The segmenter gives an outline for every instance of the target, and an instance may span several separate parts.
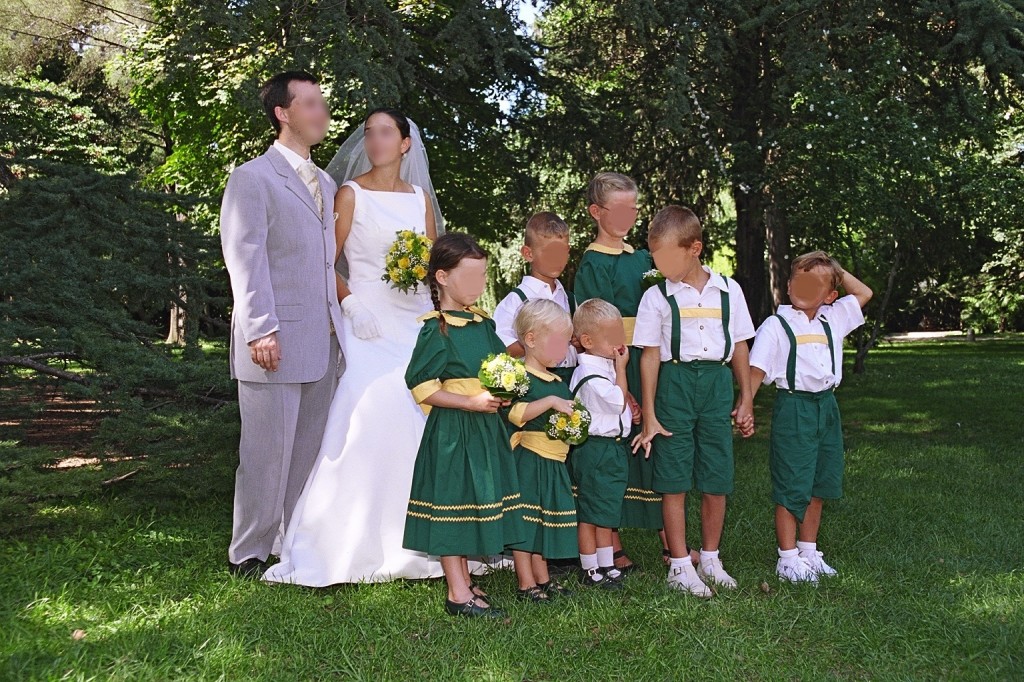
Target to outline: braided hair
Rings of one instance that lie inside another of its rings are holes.
[[[441,312],[440,291],[442,286],[437,281],[436,275],[438,271],[449,271],[455,268],[463,259],[468,258],[477,260],[485,259],[489,256],[469,234],[457,232],[448,232],[438,238],[431,247],[427,278],[427,283],[435,310]],[[443,315],[439,319],[439,327],[443,335],[447,333],[447,325]]]

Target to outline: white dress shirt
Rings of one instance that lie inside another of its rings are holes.
[[[812,320],[805,313],[787,305],[780,306],[778,312],[789,324],[798,342],[795,390],[817,392],[837,387],[842,379],[843,338],[864,323],[863,312],[855,296],[847,295],[830,305],[822,305]],[[778,388],[789,389],[786,373],[790,347],[789,339],[778,319],[773,316],[763,322],[757,332],[750,358],[750,365],[765,371],[764,384],[775,383]],[[832,372],[832,360],[822,324],[823,320],[828,322],[832,334],[835,353],[835,373]]]
[[[632,412],[620,387],[615,383],[616,375],[613,360],[582,352],[578,357],[578,365],[569,383],[571,391],[588,375],[598,375],[604,378],[592,379],[582,386],[576,396],[590,412],[592,419],[589,429],[589,435],[611,437],[628,436],[632,428]]]
[[[701,292],[685,282],[666,282],[666,290],[669,296],[673,296],[680,311],[680,337],[679,358],[683,361],[701,360],[722,361],[725,350],[725,338],[721,316],[721,292],[728,292],[730,309],[729,326],[732,345],[726,361],[731,360],[737,343],[755,337],[755,329],[741,288],[734,280],[725,278],[702,266],[711,277]],[[639,305],[633,342],[636,346],[660,348],[660,358],[663,362],[673,359],[671,344],[673,316],[670,304],[657,286],[651,286],[645,293]]]
[[[514,321],[517,314],[524,302],[513,290],[497,304],[493,314],[497,334],[507,348],[518,340],[514,330]],[[560,281],[556,280],[554,291],[544,281],[528,275],[523,278],[518,287],[526,296],[528,300],[543,299],[552,300],[562,307],[566,312],[570,311],[568,295]],[[557,367],[575,367],[577,363],[577,351],[570,343],[565,359]]]

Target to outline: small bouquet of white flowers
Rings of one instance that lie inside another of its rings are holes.
[[[661,282],[665,281],[665,276],[656,268],[644,272],[641,279],[645,290],[652,286],[656,286]]]
[[[410,290],[416,291],[419,285],[426,280],[429,258],[432,241],[425,236],[420,235],[411,230],[402,230],[397,232],[397,237],[385,257],[385,270],[381,280],[390,283],[392,287],[406,293]]]
[[[505,353],[489,354],[482,363],[478,376],[482,386],[494,396],[505,400],[509,400],[525,396],[529,388],[530,383],[524,362]]]
[[[554,410],[548,411],[546,433],[551,440],[560,440],[570,445],[578,445],[582,443],[588,438],[590,425],[592,420],[591,414],[578,399],[573,402],[573,413],[568,415]]]

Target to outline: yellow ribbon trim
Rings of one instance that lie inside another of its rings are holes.
[[[554,374],[545,371],[537,370],[526,365],[526,371],[531,374],[543,380],[548,382],[553,381],[561,381],[561,378]]]
[[[798,345],[813,343],[827,344],[828,340],[826,336],[822,334],[807,334],[805,335],[797,335],[796,340]]]
[[[508,420],[515,426],[520,427],[524,425],[527,420],[524,419],[524,414],[529,403],[525,402],[518,402],[510,409]]]
[[[589,245],[586,250],[608,255],[620,255],[624,252],[628,254],[633,254],[635,250],[630,244],[624,244],[623,249],[617,249],[599,244],[595,242]]]
[[[623,317],[623,322],[625,333],[625,343],[628,347],[633,344],[633,340],[637,317]]]
[[[413,396],[425,414],[430,414],[431,406],[423,404],[422,400],[440,390],[459,395],[474,396],[486,392],[478,378],[454,378],[443,381],[436,379],[425,382],[412,389]]]
[[[697,318],[718,319],[722,319],[722,309],[716,308],[690,307],[692,308],[680,308],[679,313],[680,318]]]
[[[447,311],[444,312],[435,310],[427,313],[417,318],[417,321],[422,323],[428,320],[443,317],[447,324],[456,327],[463,327],[471,323],[476,323],[480,322],[484,319],[491,319],[486,311],[476,306],[470,306],[462,312],[474,313],[472,319],[465,318],[454,315]]]
[[[550,439],[546,433],[537,431],[520,431],[512,435],[510,442],[513,449],[521,445],[528,450],[544,458],[561,462],[565,462],[569,449],[569,445],[563,441]]]

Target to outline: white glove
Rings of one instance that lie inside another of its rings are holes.
[[[349,295],[341,301],[341,307],[344,315],[351,319],[354,334],[360,339],[367,340],[381,336],[381,330],[377,319],[374,314],[353,295]]]

